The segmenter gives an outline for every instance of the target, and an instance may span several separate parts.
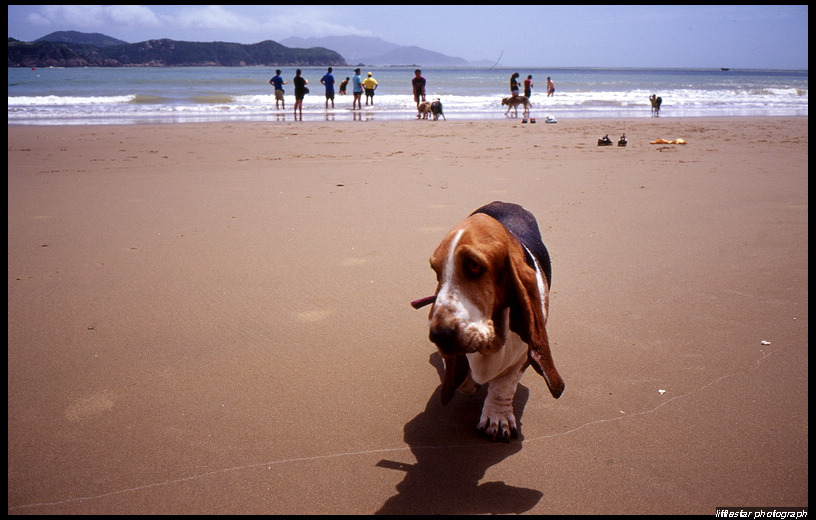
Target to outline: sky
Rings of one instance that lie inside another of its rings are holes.
[[[358,35],[375,37],[400,45],[411,45],[471,61],[498,62],[498,66],[560,67],[622,67],[808,69],[808,6],[738,5],[563,6],[509,5],[451,6],[399,5],[201,6],[151,5],[147,6],[39,5],[8,5],[8,36],[29,42],[55,31],[69,30],[100,33],[132,43],[161,38],[189,41],[223,41],[249,44],[267,40],[280,41],[292,36],[309,37]]]

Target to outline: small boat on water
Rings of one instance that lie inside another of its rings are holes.
[[[730,69],[731,68],[727,68],[721,67],[720,70],[723,71],[729,71]]]

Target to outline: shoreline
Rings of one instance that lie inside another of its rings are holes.
[[[136,118],[112,118],[108,121],[94,120],[89,122],[81,119],[52,122],[22,121],[13,121],[8,123],[8,127],[58,127],[81,126],[125,126],[132,125],[139,126],[162,125],[266,123],[284,123],[295,122],[310,123],[383,122],[418,121],[415,115],[411,116],[401,112],[378,112],[374,109],[357,110],[337,108],[328,110],[305,110],[302,120],[295,116],[292,111],[277,111],[264,115],[213,119],[205,117],[200,118],[186,117],[179,121],[167,117],[153,118],[148,116]],[[581,115],[576,117],[562,111],[554,111],[557,121],[616,120],[664,120],[685,121],[689,120],[754,119],[807,118],[809,115],[699,115],[681,116],[663,115],[656,118],[649,115],[640,116],[598,115],[589,116]],[[523,117],[505,116],[501,110],[495,114],[466,117],[451,115],[449,122],[464,122],[468,123],[481,122],[522,121]],[[540,115],[536,109],[532,114],[539,124],[544,123],[545,115]],[[441,120],[437,123],[444,123],[448,121]]]
[[[806,116],[661,118],[561,119],[555,124],[496,121],[373,121],[361,128],[348,122],[241,122],[54,126],[8,125],[8,513],[12,514],[372,514],[376,513],[709,514],[722,504],[808,506],[808,120]],[[522,436],[509,444],[492,444],[474,434],[482,397],[457,396],[443,408],[434,347],[427,339],[427,311],[410,308],[410,302],[432,293],[437,283],[427,260],[447,231],[476,208],[493,200],[517,202],[535,214],[554,266],[548,329],[554,359],[567,388],[555,401],[537,373],[525,372],[514,402]],[[625,132],[629,146],[597,147],[604,133],[615,141]],[[657,139],[685,139],[686,145],[649,144]]]
[[[288,109],[277,115],[277,103],[268,81],[271,74],[263,69],[199,68],[170,69],[155,75],[141,68],[119,69],[47,69],[32,75],[31,71],[9,69],[10,87],[8,121],[25,120],[72,124],[120,122],[225,122],[249,119],[267,122],[293,118],[294,97],[290,87],[286,89],[285,104]],[[535,69],[524,72],[541,80],[551,74],[560,88],[552,98],[534,88],[531,99],[533,117],[542,119],[551,114],[557,119],[580,118],[651,117],[650,95],[657,93],[663,98],[661,115],[674,117],[767,116],[803,116],[808,114],[808,77],[806,72],[748,72],[725,75],[721,72],[667,71],[663,70],[619,72],[604,69],[562,72]],[[427,101],[440,97],[447,120],[502,120],[504,112],[500,99],[509,95],[507,83],[510,71],[478,69],[470,72],[442,69],[436,72],[428,71]],[[355,113],[359,119],[389,120],[415,118],[416,110],[410,83],[414,70],[403,68],[376,70],[380,87],[374,97],[374,108]],[[312,92],[304,98],[304,120],[322,120],[327,117],[324,90],[318,80],[325,69],[318,67],[303,77],[311,77]],[[336,94],[335,109],[327,115],[336,120],[353,120],[352,95]],[[350,74],[337,72],[339,79]]]

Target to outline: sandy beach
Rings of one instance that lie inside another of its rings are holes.
[[[808,118],[663,118],[562,120],[557,124],[486,121],[287,122],[102,126],[8,126],[8,514],[477,514],[714,514],[717,507],[808,507]],[[427,337],[427,309],[415,310],[408,303],[433,293],[436,281],[427,259],[448,229],[478,207],[496,199],[522,204],[536,215],[554,265],[548,328],[555,362],[567,386],[557,401],[532,370],[523,376],[515,404],[522,436],[510,444],[490,443],[474,431],[484,393],[440,405],[439,359]],[[626,133],[628,146],[597,147],[597,138]],[[649,144],[658,138],[687,140],[685,145]]]

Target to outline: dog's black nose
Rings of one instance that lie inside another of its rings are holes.
[[[429,336],[430,341],[437,345],[437,346],[442,352],[454,354],[455,350],[456,331],[454,328],[442,327],[430,329]]]

